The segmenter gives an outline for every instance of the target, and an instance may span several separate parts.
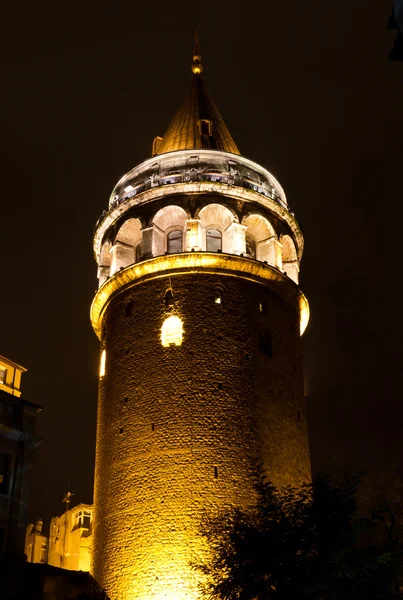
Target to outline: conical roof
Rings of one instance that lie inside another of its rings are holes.
[[[202,66],[197,43],[194,52],[192,70],[193,74],[191,83],[182,105],[177,111],[164,136],[155,149],[155,155],[173,151],[192,149],[211,149],[240,154],[238,149],[206,87],[201,77]]]

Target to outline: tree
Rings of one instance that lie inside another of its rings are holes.
[[[200,532],[207,542],[210,552],[208,559],[196,567],[204,576],[202,592],[213,600],[376,600],[385,600],[397,597],[388,579],[392,564],[392,556],[380,547],[370,544],[360,545],[361,536],[372,527],[370,520],[357,517],[356,493],[360,479],[347,473],[336,485],[327,474],[318,475],[311,485],[280,490],[267,481],[261,471],[255,476],[256,505],[247,510],[233,509],[216,516],[205,515]]]

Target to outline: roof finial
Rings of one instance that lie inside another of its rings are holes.
[[[203,68],[201,61],[200,49],[199,36],[199,29],[198,27],[195,31],[195,39],[193,53],[193,57],[192,72],[195,74],[199,74],[202,72]]]

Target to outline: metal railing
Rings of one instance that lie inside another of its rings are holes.
[[[281,199],[274,188],[270,189],[256,183],[246,180],[240,176],[215,173],[200,173],[192,171],[185,171],[179,175],[168,175],[158,178],[154,176],[144,180],[132,190],[120,196],[116,197],[114,201],[110,203],[108,210],[103,211],[96,224],[96,228],[98,227],[110,210],[121,204],[125,201],[146,191],[153,188],[180,183],[199,182],[216,182],[252,190],[266,197],[271,199],[284,208],[289,209]]]

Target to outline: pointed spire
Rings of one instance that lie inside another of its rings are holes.
[[[195,39],[193,53],[193,57],[192,72],[195,74],[201,74],[203,67],[201,61],[200,46],[199,33],[199,29],[198,27],[195,31]]]
[[[199,33],[196,29],[193,57],[192,71],[194,75],[183,103],[177,111],[162,139],[158,138],[158,144],[154,145],[153,155],[169,152],[188,149],[210,149],[228,152],[240,155],[240,153],[219,112],[204,84],[201,77],[203,67],[201,61]]]

